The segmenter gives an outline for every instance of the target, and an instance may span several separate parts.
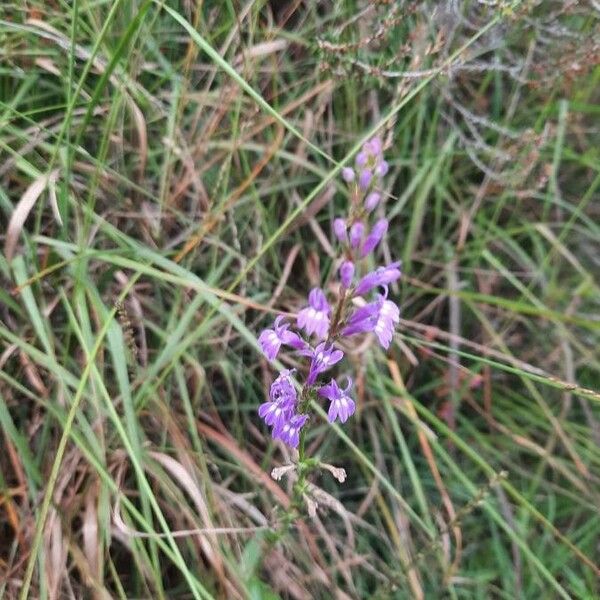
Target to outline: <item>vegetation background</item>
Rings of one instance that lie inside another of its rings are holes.
[[[0,15],[0,598],[599,598],[600,467],[600,251],[600,4],[593,1],[534,1],[70,0],[2,0]],[[325,473],[313,481],[320,502],[316,515],[303,517],[275,543],[270,535],[289,502],[289,481],[272,481],[269,471],[291,459],[284,448],[272,442],[256,414],[273,376],[257,348],[256,335],[278,311],[297,312],[312,284],[325,282],[332,265],[330,221],[346,206],[339,168],[376,129],[382,134],[391,168],[385,191],[391,226],[384,255],[403,259],[405,276],[393,295],[401,299],[403,320],[388,354],[368,342],[351,358],[358,373],[357,413],[342,430],[322,422],[312,426],[309,451],[349,473],[343,485]]]

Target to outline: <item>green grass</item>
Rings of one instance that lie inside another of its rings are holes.
[[[0,598],[594,598],[599,596],[600,485],[599,149],[600,77],[594,42],[600,27],[597,10],[563,3],[459,3],[459,13],[439,2],[187,2],[172,0],[34,0],[0,6],[0,487]],[[259,353],[256,337],[277,311],[297,312],[312,284],[325,284],[335,268],[321,240],[346,204],[340,170],[375,131],[382,133],[391,167],[385,190],[391,225],[383,255],[403,259],[403,282],[390,293],[401,301],[403,320],[387,356],[374,346],[347,357],[357,377],[357,414],[342,427],[327,425],[322,409],[306,443],[311,455],[347,471],[343,485],[323,471],[311,479],[320,500],[317,518],[306,513],[286,531],[278,526],[293,492],[286,481],[271,480],[270,470],[290,460],[284,449],[271,441],[256,413],[274,373]]]

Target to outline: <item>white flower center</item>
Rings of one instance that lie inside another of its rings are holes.
[[[392,314],[393,310],[391,306],[389,304],[385,303],[384,304],[380,312],[380,316],[388,316],[386,315]]]

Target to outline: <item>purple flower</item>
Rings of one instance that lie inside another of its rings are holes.
[[[319,288],[314,288],[309,295],[309,306],[303,309],[298,313],[297,320],[297,324],[300,328],[304,328],[308,335],[315,333],[320,338],[326,337],[328,330],[330,321],[329,316],[331,309],[323,291]]]
[[[381,346],[387,350],[389,348],[393,335],[396,324],[399,322],[399,307],[393,302],[388,300],[384,300],[379,311],[377,322],[373,330],[376,335]]]
[[[366,198],[364,204],[365,208],[367,212],[371,212],[375,209],[379,202],[381,198],[381,194],[377,192],[373,191],[374,192],[369,193]]]
[[[313,350],[307,350],[303,352],[312,357],[309,373],[307,380],[307,385],[312,385],[319,374],[329,369],[343,358],[344,355],[342,351],[334,348],[332,343],[328,347],[324,341]]]
[[[386,299],[387,295],[387,289],[384,295],[379,295],[377,300],[361,307],[354,311],[347,321],[345,326],[340,333],[344,336],[350,336],[355,334],[373,332],[375,333],[381,346],[388,349],[392,339],[394,330],[396,325],[399,321],[399,308],[395,303]]]
[[[350,167],[346,167],[342,168],[342,177],[347,183],[351,183],[355,178],[355,170]]]
[[[340,267],[339,271],[341,283],[344,288],[348,289],[351,285],[354,274],[355,268],[353,262],[349,261],[344,261]]]
[[[320,388],[319,395],[330,400],[330,404],[328,412],[328,420],[332,423],[338,418],[343,424],[355,411],[355,404],[348,394],[352,386],[352,380],[348,377],[348,383],[345,389],[341,389],[333,378],[330,383]]]
[[[365,305],[355,310],[346,322],[346,326],[342,329],[341,334],[344,336],[348,336],[360,333],[366,333],[374,330],[377,322],[381,305],[381,301],[377,301]]]
[[[259,416],[264,420],[266,424],[271,426],[276,430],[284,426],[292,417],[295,408],[297,397],[297,393],[290,376],[293,371],[287,370],[283,370],[271,385],[269,395],[270,401],[260,405],[258,412]]]
[[[263,330],[258,339],[259,344],[266,357],[270,360],[274,360],[283,344],[291,346],[297,349],[303,349],[307,344],[294,332],[288,331],[289,323],[282,323],[284,316],[278,316],[275,321],[272,329],[267,329]]]
[[[296,448],[299,443],[299,439],[300,431],[308,419],[308,415],[302,414],[295,414],[279,428],[274,429],[272,434],[273,438],[282,440],[285,443],[291,447]]]
[[[346,231],[346,224],[343,218],[336,218],[333,222],[333,227],[334,233],[338,240],[342,243],[347,243],[348,239]]]
[[[387,231],[388,227],[388,223],[387,219],[383,218],[378,221],[373,227],[370,233],[367,237],[363,246],[361,250],[361,256],[364,257],[368,255],[378,244]]]
[[[357,295],[363,295],[377,286],[386,285],[395,281],[402,275],[399,267],[401,263],[398,261],[384,267],[380,267],[364,276],[359,282],[354,293]]]
[[[366,191],[370,184],[373,177],[372,171],[368,169],[364,169],[360,174],[359,179],[359,186],[361,190]]]
[[[352,248],[357,248],[361,244],[364,233],[364,225],[361,221],[356,221],[351,227],[349,236],[350,240],[350,244]]]

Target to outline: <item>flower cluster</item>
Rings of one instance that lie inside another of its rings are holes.
[[[387,350],[391,343],[395,327],[399,321],[399,307],[388,298],[388,286],[401,277],[400,261],[365,271],[365,263],[371,263],[373,255],[388,229],[388,220],[382,217],[369,226],[370,215],[381,202],[381,183],[389,167],[383,156],[383,146],[380,138],[375,137],[363,145],[355,160],[355,168],[348,167],[342,168],[342,177],[348,185],[350,208],[348,216],[336,218],[332,223],[333,234],[339,246],[338,285],[331,285],[333,299],[329,300],[325,290],[315,287],[308,295],[308,305],[298,312],[296,322],[299,332],[289,330],[292,325],[281,316],[277,317],[272,327],[263,331],[258,340],[261,348],[268,360],[275,360],[283,345],[291,348],[300,357],[306,357],[309,362],[301,378],[303,385],[296,387],[297,369],[281,371],[271,386],[268,400],[259,407],[259,415],[272,429],[272,436],[295,448],[300,442],[302,429],[309,419],[310,401],[323,398],[329,401],[328,418],[331,423],[337,420],[343,423],[355,412],[355,402],[351,397],[352,379],[347,376],[343,388],[333,377],[327,384],[320,381],[322,375],[344,358],[344,348],[355,335],[373,333],[382,347]]]

